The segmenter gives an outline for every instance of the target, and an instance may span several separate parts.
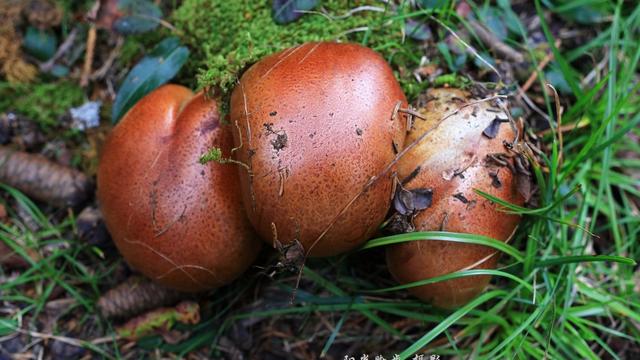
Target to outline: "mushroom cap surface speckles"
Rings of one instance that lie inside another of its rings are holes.
[[[383,58],[372,50],[359,45],[323,42],[305,44],[265,57],[246,71],[232,93],[230,115],[232,124],[237,124],[238,131],[234,131],[237,159],[251,167],[251,174],[244,169],[240,170],[244,203],[250,220],[265,241],[273,245],[275,233],[281,243],[286,244],[298,239],[310,256],[331,256],[353,249],[368,239],[382,222],[390,204],[392,185],[391,173],[382,177],[353,203],[341,217],[337,215],[364,187],[368,181],[390,163],[404,142],[406,119],[402,113],[393,113],[398,106],[406,108],[406,99],[390,68]]]
[[[189,89],[175,85],[165,85],[141,99],[123,118],[109,136],[102,150],[98,175],[98,196],[106,224],[119,250],[130,265],[147,276],[169,287],[184,291],[202,291],[226,284],[241,274],[257,256],[261,243],[254,234],[243,210],[236,166],[211,162],[204,165],[199,163],[199,157],[213,146],[221,148],[225,157],[229,156],[233,143],[230,126],[220,123],[216,101],[206,99],[202,93],[194,95]]]
[[[478,189],[511,203],[522,205],[523,199],[516,189],[516,177],[507,166],[501,166],[488,159],[489,154],[509,153],[503,142],[512,143],[516,136],[513,127],[508,123],[506,114],[490,102],[475,102],[468,93],[455,89],[430,89],[422,100],[425,105],[418,111],[428,119],[415,119],[413,128],[409,131],[405,144],[409,144],[429,129],[433,129],[429,135],[398,162],[398,174],[406,189],[429,188],[433,190],[431,207],[417,213],[413,220],[417,231],[445,231],[483,235],[503,241],[509,240],[520,220],[519,216],[499,211],[497,205],[473,191]],[[391,273],[401,284],[435,277],[462,270],[495,268],[499,256],[493,248],[477,245],[440,241],[413,241],[392,246],[387,249],[387,262]],[[490,276],[471,276],[412,288],[408,290],[421,299],[443,308],[453,308],[463,305],[481,292],[490,280]],[[439,121],[449,114],[453,114],[438,125]]]

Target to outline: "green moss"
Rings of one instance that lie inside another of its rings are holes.
[[[468,77],[460,75],[454,73],[452,74],[447,74],[441,75],[435,78],[431,84],[435,87],[441,87],[447,85],[455,88],[466,89],[473,83]]]
[[[244,68],[264,56],[304,42],[328,40],[336,40],[358,42],[377,50],[392,64],[408,96],[413,97],[420,91],[409,70],[418,64],[421,52],[415,43],[403,40],[402,31],[404,21],[393,17],[391,12],[362,11],[343,17],[350,9],[364,5],[385,6],[379,2],[371,1],[358,1],[330,0],[322,1],[322,9],[326,10],[326,15],[313,13],[304,15],[300,20],[286,25],[278,25],[272,20],[271,2],[264,0],[186,0],[174,14],[172,21],[179,31],[183,40],[190,48],[192,53],[187,72],[198,73],[198,87],[212,87],[220,90],[226,95],[236,82],[239,75]]]
[[[208,152],[204,154],[200,157],[199,162],[204,165],[212,161],[219,162],[223,161],[224,159],[223,158],[221,149],[216,147],[212,147]]]
[[[44,127],[53,126],[57,124],[59,116],[63,114],[72,107],[80,105],[84,102],[84,94],[82,90],[78,85],[71,82],[64,81],[55,83],[25,84],[11,84],[0,81],[0,113],[9,111],[13,111],[23,115],[37,122],[40,126]]]
[[[127,36],[122,46],[118,60],[123,64],[128,65],[132,63],[138,57],[143,53],[144,45],[134,36]]]

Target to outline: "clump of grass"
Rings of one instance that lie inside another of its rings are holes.
[[[97,317],[95,307],[103,285],[110,282],[109,278],[119,262],[104,262],[104,255],[100,249],[80,241],[77,237],[75,226],[75,218],[71,212],[66,216],[52,216],[46,214],[23,193],[0,183],[1,198],[0,204],[8,210],[9,220],[0,223],[0,240],[17,254],[25,259],[31,265],[27,270],[8,272],[5,268],[0,268],[0,298],[3,304],[3,317],[0,321],[0,336],[6,336],[20,332],[36,339],[48,338],[48,334],[30,330],[39,328],[42,317],[47,317],[47,304],[64,294],[67,305],[55,315],[60,319],[77,318],[81,328],[91,327],[99,329],[102,333],[109,325],[104,323]],[[102,348],[110,345],[108,341],[100,347],[78,340],[78,344],[104,356],[111,356]],[[69,330],[64,321],[54,322],[53,334],[64,334]],[[20,213],[13,210],[18,208],[22,209]]]

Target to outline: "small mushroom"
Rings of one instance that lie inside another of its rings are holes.
[[[519,216],[499,211],[497,205],[477,194],[474,190],[478,189],[511,203],[522,205],[524,201],[516,187],[516,175],[508,167],[514,164],[502,140],[511,143],[517,135],[511,125],[500,120],[507,116],[500,110],[499,118],[489,102],[470,103],[476,101],[467,92],[456,89],[443,88],[430,90],[426,93],[427,103],[419,111],[427,120],[417,119],[407,136],[405,144],[409,144],[428,130],[434,128],[430,134],[398,162],[398,174],[407,190],[420,189],[428,187],[433,189],[431,206],[417,213],[413,219],[416,231],[447,231],[482,235],[505,241],[511,237],[520,220]],[[433,240],[435,241],[413,241],[388,247],[386,255],[389,269],[396,280],[404,284],[443,275],[462,270],[495,268],[499,255],[497,250],[486,246]],[[466,277],[410,288],[410,292],[422,300],[443,308],[453,308],[463,305],[479,294],[491,280],[489,275]],[[504,166],[487,160],[487,155],[505,152]],[[440,122],[447,114],[451,116]]]

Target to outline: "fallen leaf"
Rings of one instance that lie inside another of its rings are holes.
[[[318,4],[318,0],[273,0],[272,4],[273,12],[273,17],[276,22],[280,24],[284,24],[292,22],[300,18],[305,13],[302,11],[307,11],[313,9]]]
[[[185,47],[180,45],[178,37],[171,37],[163,40],[129,72],[119,89],[113,106],[112,115],[112,122],[117,123],[120,119],[136,102],[149,93],[175,76],[186,61],[189,55],[189,50]]]
[[[119,10],[123,15],[118,18],[113,22],[112,29],[117,32],[124,35],[138,34],[151,31],[157,28],[162,17],[162,13],[159,7],[154,3],[148,0],[120,0],[118,3]]]
[[[186,324],[197,324],[200,320],[200,309],[197,303],[190,301],[183,301],[173,308],[162,308],[154,310],[134,318],[116,329],[117,334],[122,338],[134,341],[146,336],[154,334],[161,334],[170,331],[173,326],[176,322]]]
[[[424,23],[416,21],[412,19],[408,19],[405,24],[405,31],[406,35],[415,40],[424,41],[428,40],[432,38],[432,34],[430,28]]]
[[[432,189],[420,189],[408,190],[399,185],[396,190],[396,194],[393,201],[394,209],[399,213],[403,215],[410,215],[414,214],[418,211],[423,210],[431,206],[432,200]]]
[[[37,58],[38,60],[45,61],[51,58],[57,50],[57,39],[54,33],[48,30],[40,30],[34,27],[28,27],[24,37],[22,45],[25,52]]]
[[[497,136],[501,123],[505,121],[497,117],[495,117],[491,122],[483,131],[483,135],[491,139],[493,139]]]

